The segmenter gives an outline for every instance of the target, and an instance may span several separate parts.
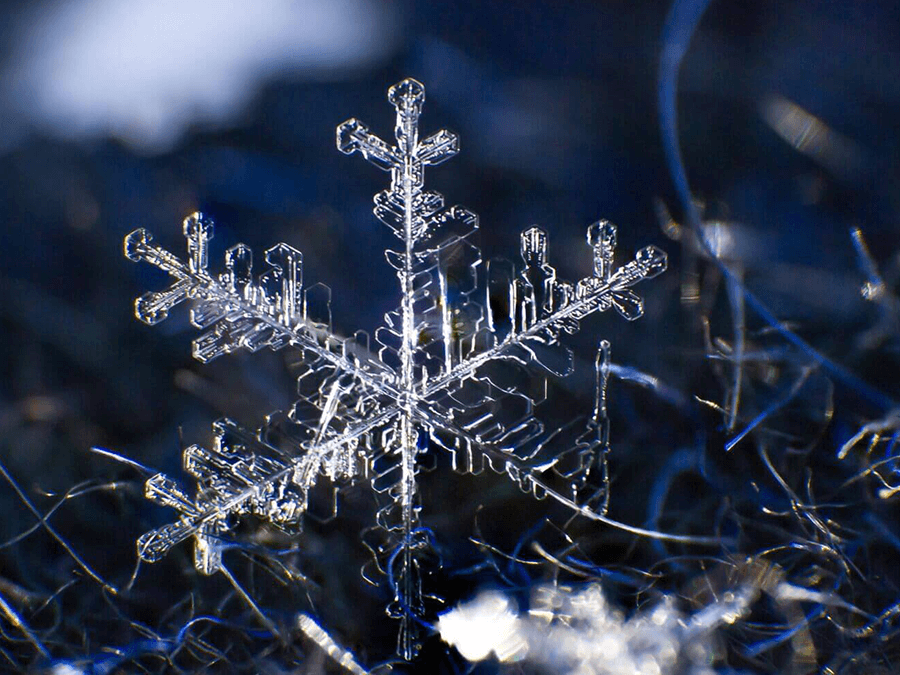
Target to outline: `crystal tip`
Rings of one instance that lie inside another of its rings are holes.
[[[214,229],[214,224],[212,219],[197,210],[184,219],[183,224],[184,236],[191,238],[201,236],[208,238],[212,238]]]
[[[593,247],[603,246],[612,248],[616,246],[617,229],[615,224],[605,220],[601,220],[588,227],[587,232],[587,239],[589,244]]]
[[[416,80],[411,78],[407,78],[389,88],[388,93],[388,98],[389,102],[400,110],[406,111],[421,106],[425,99],[425,89],[423,84]]]
[[[659,248],[651,245],[639,250],[636,256],[636,260],[645,269],[645,278],[649,279],[659,275],[667,269],[667,254]]]

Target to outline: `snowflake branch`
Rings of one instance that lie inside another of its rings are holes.
[[[447,373],[429,382],[422,395],[425,399],[442,390],[455,381],[463,381],[472,377],[479,368],[490,362],[504,358],[513,348],[523,346],[528,340],[547,339],[549,332],[572,319],[578,320],[596,311],[604,311],[613,306],[626,318],[634,320],[642,314],[642,306],[638,305],[639,313],[627,313],[633,306],[623,307],[623,299],[630,301],[633,295],[628,289],[641,281],[656,277],[666,269],[667,259],[666,253],[654,246],[648,246],[638,252],[635,259],[621,268],[604,283],[596,277],[584,279],[578,284],[578,294],[575,299],[561,308],[545,316],[519,332],[510,332],[502,342],[463,361]]]
[[[265,346],[277,350],[289,344],[311,352],[343,373],[352,375],[386,396],[396,397],[399,393],[394,384],[397,377],[389,366],[357,351],[351,360],[327,347],[333,337],[328,330],[309,318],[306,303],[300,300],[302,254],[283,243],[267,251],[266,258],[273,267],[254,284],[251,277],[252,261],[249,248],[240,244],[227,251],[226,262],[229,271],[218,282],[206,270],[206,244],[212,236],[212,222],[198,212],[185,219],[185,231],[191,256],[187,265],[171,253],[152,243],[152,235],[142,228],[134,231],[125,238],[125,254],[132,262],[145,261],[174,277],[175,282],[165,291],[145,293],[135,301],[135,315],[144,322],[153,325],[165,319],[171,308],[191,298],[200,305],[192,309],[191,320],[199,328],[214,327],[193,342],[193,356],[204,363],[240,348],[256,351]]]

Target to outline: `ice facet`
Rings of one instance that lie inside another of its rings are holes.
[[[456,134],[447,130],[441,130],[425,139],[420,143],[416,154],[418,159],[425,165],[437,165],[456,155],[459,151],[459,140]]]
[[[184,235],[188,242],[188,252],[191,271],[195,273],[205,270],[208,265],[208,256],[209,240],[213,238],[214,228],[212,221],[199,212],[195,212],[184,220],[183,227]]]
[[[617,240],[617,227],[608,221],[599,221],[589,227],[587,234],[588,242],[594,250],[594,276],[603,281],[608,281],[612,268],[613,258]]]
[[[666,270],[667,266],[667,256],[665,252],[654,246],[648,246],[638,251],[636,256],[636,260],[642,267],[645,271],[644,278],[649,279],[657,276]]]
[[[612,303],[621,316],[630,321],[640,318],[643,314],[643,303],[641,298],[632,291],[626,290],[612,293],[611,296]]]
[[[227,284],[230,291],[246,299],[246,290],[252,281],[253,256],[250,248],[242,243],[230,248],[226,251]]]

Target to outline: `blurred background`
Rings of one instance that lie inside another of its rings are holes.
[[[669,401],[626,383],[613,382],[613,512],[622,521],[648,525],[647,466],[663,467],[679,447],[695,448],[682,467],[716,466],[673,488],[672,509],[704,518],[729,495],[753,513],[768,488],[747,486],[748,472],[767,473],[751,450],[724,455],[724,444],[790,393],[800,377],[811,382],[770,425],[774,445],[798,451],[783,470],[801,484],[812,466],[838,487],[864,465],[835,461],[835,451],[866,422],[883,418],[898,393],[897,304],[900,240],[900,5],[894,2],[764,1],[715,0],[686,53],[677,108],[686,170],[716,252],[782,322],[881,394],[877,401],[816,367],[809,354],[790,346],[746,308],[746,349],[765,354],[746,375],[744,405],[730,422],[728,356],[735,346],[736,304],[682,220],[660,141],[656,82],[668,1],[461,1],[443,3],[379,0],[156,0],[5,0],[0,5],[0,459],[9,477],[0,483],[0,596],[45,645],[42,654],[6,611],[0,619],[0,671],[71,665],[73,672],[166,671],[150,632],[171,636],[203,611],[252,629],[254,618],[220,579],[197,579],[186,549],[140,574],[130,592],[114,598],[88,575],[32,514],[58,507],[49,523],[92,570],[116,587],[126,587],[135,565],[134,538],[172,515],[143,501],[141,472],[89,450],[103,446],[178,477],[181,446],[210,440],[209,422],[226,414],[250,426],[291,401],[293,354],[234,355],[202,368],[190,358],[191,330],[182,311],[154,330],[133,320],[132,298],[165,281],[122,257],[123,235],[144,226],[169,250],[182,251],[181,219],[198,209],[215,219],[214,270],[224,249],[242,240],[259,252],[281,240],[304,252],[305,279],[332,287],[334,326],[343,334],[374,329],[397,301],[395,278],[380,253],[392,237],[371,215],[371,196],[386,186],[386,175],[335,151],[334,126],[354,116],[388,139],[394,123],[385,89],[406,76],[427,86],[423,132],[448,127],[461,135],[461,154],[427,174],[429,186],[480,214],[483,256],[517,256],[519,231],[537,223],[550,232],[550,261],[565,279],[578,279],[591,269],[584,228],[602,217],[619,224],[620,263],[648,243],[670,251],[670,271],[642,289],[647,315],[636,324],[595,316],[571,342],[579,356],[576,374],[558,385],[560,401],[590,405],[591,359],[599,336],[612,341],[614,362],[655,376],[669,388]],[[295,609],[312,612],[369,665],[390,657],[394,623],[378,621],[386,592],[363,588],[357,569],[366,554],[357,541],[372,509],[362,488],[347,499],[360,508],[305,534],[303,568],[310,580],[291,591]],[[448,569],[462,569],[482,554],[468,546],[479,510],[495,507],[481,534],[506,551],[540,515],[520,515],[528,501],[489,478],[451,477],[430,487],[423,518],[449,541]],[[885,540],[867,553],[864,577],[882,580],[853,599],[869,598],[873,616],[897,594],[898,574],[879,562],[897,554],[897,511],[891,502],[862,496],[851,526]],[[320,672],[323,660],[296,671],[250,629],[206,628],[209,643],[252,672]],[[593,532],[596,558],[645,568],[673,553]],[[492,580],[448,574],[446,601],[451,604]],[[464,663],[433,640],[431,672],[453,672]],[[228,668],[192,643],[179,667]],[[746,556],[783,536],[771,534],[743,543]],[[678,591],[696,570],[677,569],[667,590]],[[735,664],[774,673],[781,661]],[[815,658],[837,664],[840,644]],[[782,566],[809,572],[815,563],[805,560]]]

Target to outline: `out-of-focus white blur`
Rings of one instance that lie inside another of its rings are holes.
[[[278,76],[318,79],[333,77],[379,63],[393,49],[396,19],[393,4],[384,0],[268,0],[259,3],[243,0],[67,0],[39,4],[20,18],[22,29],[2,80],[4,107],[17,118],[20,125],[75,139],[113,134],[143,152],[161,152],[175,144],[190,124],[218,128],[236,120],[262,84]]]
[[[443,640],[454,647],[469,661],[480,661],[494,656],[501,663],[526,661],[545,668],[542,672],[579,675],[714,675],[715,630],[725,624],[731,624],[744,615],[758,594],[758,588],[752,583],[725,593],[722,598],[689,617],[679,611],[673,596],[664,596],[658,604],[629,617],[608,603],[599,584],[589,584],[578,589],[566,586],[540,585],[533,589],[530,610],[517,616],[511,601],[496,591],[486,591],[440,615],[437,628]]]
[[[800,152],[810,157],[840,177],[849,178],[857,177],[863,165],[864,155],[860,148],[851,140],[833,130],[820,119],[790,100],[777,95],[768,97],[760,106],[761,115],[770,127],[784,140]]]
[[[462,656],[470,661],[481,661],[494,654],[501,663],[521,660],[528,651],[527,643],[522,636],[522,627],[510,600],[500,592],[490,591],[480,594],[470,601],[444,613],[439,618],[437,628],[443,640],[456,647]]]

